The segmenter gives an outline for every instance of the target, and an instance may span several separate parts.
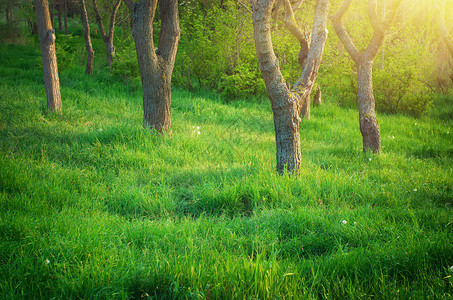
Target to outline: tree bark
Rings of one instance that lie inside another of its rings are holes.
[[[84,0],[80,0],[81,12],[81,20],[84,30],[85,43],[87,52],[87,57],[86,74],[92,74],[93,68],[94,51],[92,46],[90,34],[90,27],[89,25],[87,13]]]
[[[377,153],[381,151],[381,146],[380,131],[375,111],[375,103],[373,91],[372,74],[373,62],[379,50],[382,46],[387,32],[396,14],[396,12],[402,0],[395,0],[391,3],[389,12],[382,21],[378,18],[376,0],[368,0],[368,16],[373,29],[373,36],[366,50],[361,53],[355,46],[351,38],[341,22],[341,19],[349,8],[353,0],[345,0],[337,12],[331,19],[337,35],[345,48],[355,63],[357,69],[358,91],[359,124],[363,142],[363,150],[366,151],[370,150]]]
[[[68,35],[68,31],[67,16],[67,1],[69,0],[63,0],[64,4],[64,23],[65,31],[65,35]]]
[[[54,2],[55,0],[51,1],[49,1],[49,6],[50,16],[52,28],[54,28]]]
[[[54,31],[51,25],[47,0],[34,0],[37,16],[38,29],[40,41],[40,45],[42,56],[44,77],[47,100],[47,109],[50,111],[62,111],[62,105],[60,93],[60,88],[57,64],[55,49],[55,36]]]
[[[303,106],[310,97],[318,71],[327,35],[326,24],[328,9],[328,0],[317,0],[313,29],[313,37],[302,75],[292,88],[288,88],[279,68],[278,60],[274,52],[271,38],[270,25],[270,20],[275,0],[252,0],[254,36],[257,55],[269,98],[271,102],[273,112],[276,141],[277,171],[281,174],[287,172],[293,174],[299,173],[301,162],[301,151],[299,125],[301,120],[299,116]],[[287,4],[286,9],[292,9]],[[292,34],[299,34],[295,30]]]
[[[372,74],[373,62],[372,60],[362,60],[357,66],[358,92],[359,124],[363,142],[363,151],[371,150],[374,152],[380,152],[381,148],[380,130],[375,112],[375,104],[373,90]]]
[[[170,112],[171,102],[171,79],[178,45],[180,37],[180,32],[178,12],[178,0],[143,0],[137,3],[132,0],[125,0],[132,16],[133,22],[132,34],[135,42],[138,61],[141,75],[143,91],[143,105],[144,111],[143,126],[150,129],[158,132],[171,131],[171,116]],[[157,52],[154,47],[154,38],[153,23],[157,2],[159,2],[161,25],[160,39]]]
[[[113,7],[110,17],[109,33],[106,34],[103,24],[102,17],[98,8],[96,0],[93,0],[93,8],[95,13],[96,19],[100,33],[105,45],[107,56],[107,65],[110,67],[112,64],[115,57],[115,48],[113,44],[115,21],[116,15],[121,3],[121,0],[117,0],[117,1]]]
[[[65,0],[58,0],[58,23],[59,27],[58,27],[61,32],[62,30],[62,21],[61,17],[62,13],[62,2]]]
[[[322,105],[322,92],[320,87],[318,85],[317,89],[316,94],[315,92],[313,104],[316,106],[318,106]]]

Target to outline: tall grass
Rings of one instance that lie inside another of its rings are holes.
[[[83,75],[83,66],[75,66],[60,73],[63,115],[47,114],[38,51],[36,46],[0,45],[0,292],[2,298],[24,297],[29,298],[278,298],[451,298],[453,294],[453,247],[452,242],[453,163],[452,98],[439,97],[431,114],[419,119],[401,115],[379,115],[383,154],[362,153],[357,111],[336,106],[334,95],[329,95],[323,106],[313,109],[312,118],[301,125],[302,171],[299,177],[278,176],[275,170],[275,151],[272,115],[268,101],[240,101],[227,103],[219,96],[206,92],[191,93],[175,89],[172,101],[172,134],[157,135],[142,129],[141,89],[98,69],[92,76]]]

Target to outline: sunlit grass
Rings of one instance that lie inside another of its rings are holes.
[[[192,93],[174,89],[172,103],[172,133],[161,136],[142,129],[141,89],[99,70],[92,77],[84,76],[81,65],[61,73],[63,116],[46,113],[41,70],[29,67],[40,57],[35,47],[1,46],[0,70],[0,289],[2,297],[115,298],[308,298],[449,298],[453,295],[452,264],[453,138],[451,119],[442,117],[451,113],[451,98],[441,98],[430,115],[418,119],[400,115],[378,115],[381,128],[383,154],[362,153],[357,111],[336,106],[334,95],[327,95],[324,106],[312,109],[312,118],[301,125],[302,161],[301,177],[279,177],[275,171],[275,150],[271,109],[266,101],[227,103],[218,96],[207,92]]]

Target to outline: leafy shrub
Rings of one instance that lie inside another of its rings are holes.
[[[59,34],[56,39],[55,45],[56,49],[57,60],[58,66],[59,71],[65,70],[74,64],[77,65],[77,64],[82,65],[82,59],[86,56],[84,53],[84,42],[83,38],[78,36],[74,36],[71,34],[66,35],[62,34]]]
[[[241,98],[253,95],[261,95],[265,94],[266,90],[265,86],[264,81],[259,72],[251,70],[248,65],[238,65],[235,69],[234,75],[223,75],[221,83],[219,85],[219,89],[223,95],[230,99]]]
[[[131,35],[125,33],[116,43],[115,60],[112,66],[112,70],[113,74],[120,76],[127,80],[131,80],[135,79],[140,78],[140,72],[137,59],[135,44]]]

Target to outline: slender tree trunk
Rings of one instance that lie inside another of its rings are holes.
[[[319,106],[322,105],[322,92],[320,87],[318,85],[317,90],[314,96],[314,101],[313,101],[315,106]]]
[[[372,75],[373,61],[367,60],[362,60],[357,66],[358,90],[358,98],[359,118],[360,130],[362,135],[363,145],[363,150],[365,151],[370,150],[374,152],[380,152],[381,147],[380,134],[380,130],[375,111],[375,103],[373,89]]]
[[[52,28],[54,28],[54,1],[56,0],[51,0],[53,1],[49,1],[49,6],[50,16]]]
[[[58,27],[61,32],[62,30],[62,17],[61,19],[62,15],[62,2],[66,0],[55,0],[58,1]]]
[[[84,28],[84,32],[85,42],[87,53],[87,57],[86,74],[92,74],[93,67],[94,51],[92,47],[91,39],[90,34],[90,27],[89,25],[87,13],[84,0],[80,0],[81,12],[81,21]]]
[[[180,34],[178,11],[178,2],[173,0],[159,0],[160,9],[161,29],[157,54],[154,48],[153,22],[157,4],[157,0],[143,0],[136,4],[133,0],[128,0],[126,3],[131,13],[134,25],[132,31],[136,47],[137,56],[142,80],[144,117],[143,122],[143,127],[162,132],[171,130],[171,116],[170,112],[171,102],[171,80]]]
[[[360,130],[362,135],[363,145],[363,150],[366,151],[380,152],[381,148],[380,130],[375,112],[375,103],[373,91],[372,74],[373,62],[383,44],[387,32],[396,14],[398,8],[402,0],[392,0],[389,11],[382,20],[378,17],[376,0],[368,0],[368,16],[373,28],[373,35],[371,40],[365,51],[361,52],[357,49],[342,23],[341,19],[349,8],[353,0],[345,0],[335,15],[331,18],[333,25],[338,37],[356,65],[358,80],[358,96],[359,118]]]
[[[47,109],[50,111],[61,111],[62,109],[58,71],[55,49],[55,37],[54,30],[51,25],[47,0],[34,0],[37,16],[37,20],[43,64],[44,79],[47,98]]]
[[[67,1],[69,0],[63,0],[64,2],[64,20],[65,34],[68,35],[68,31],[67,16]]]
[[[100,33],[105,45],[107,56],[107,65],[110,67],[112,64],[115,57],[115,48],[113,42],[115,23],[116,15],[121,3],[121,0],[117,0],[114,6],[110,18],[110,22],[108,35],[105,31],[103,24],[102,18],[99,10],[97,4],[96,0],[93,0],[93,8],[95,12],[96,20],[97,21]]]

